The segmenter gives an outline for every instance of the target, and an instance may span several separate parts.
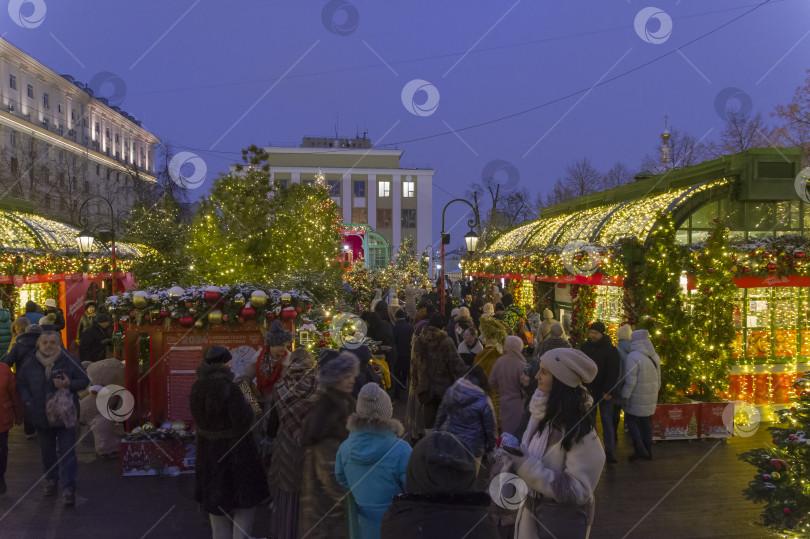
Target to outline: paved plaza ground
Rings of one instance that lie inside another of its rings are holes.
[[[642,538],[661,537],[690,538],[760,538],[769,536],[759,524],[760,508],[744,498],[742,491],[755,472],[754,468],[738,459],[737,453],[771,442],[764,425],[752,438],[734,438],[728,441],[673,441],[654,445],[655,462],[627,463],[631,449],[629,440],[621,433],[617,453],[620,463],[605,468],[596,493],[597,505],[592,538]],[[95,537],[122,539],[151,537],[203,538],[211,536],[206,517],[191,499],[193,476],[121,478],[118,460],[98,459],[88,436],[78,446],[79,469],[76,508],[64,508],[59,499],[42,497],[41,467],[38,440],[25,440],[19,427],[10,434],[9,470],[7,474],[8,493],[0,498],[0,538],[38,538]],[[266,535],[267,511],[261,511],[253,532],[258,538]]]

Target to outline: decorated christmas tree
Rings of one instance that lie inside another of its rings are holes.
[[[661,375],[662,387],[662,396],[666,401],[684,393],[690,385],[691,375],[690,365],[691,333],[688,328],[690,322],[685,299],[680,283],[681,267],[680,251],[676,243],[674,224],[670,215],[666,214],[660,216],[650,236],[650,242],[646,251],[643,269],[637,284],[639,296],[639,327],[648,330],[652,342],[662,361]]]
[[[204,198],[192,225],[189,251],[193,259],[195,270],[202,280],[216,284],[239,282],[274,282],[293,273],[306,270],[316,275],[329,269],[338,255],[340,246],[340,213],[324,185],[294,184],[286,188],[271,180],[266,152],[254,146],[242,152],[244,164],[238,165],[236,172],[216,179],[208,197]],[[340,284],[340,272],[329,274]]]
[[[806,438],[810,430],[810,374],[806,373],[793,384],[796,394],[789,409],[779,411],[780,425],[768,428],[772,435],[772,446],[752,450],[740,455],[741,459],[755,466],[758,472],[745,491],[747,497],[756,502],[764,502],[765,506],[762,515],[764,525],[793,537],[810,537],[810,474],[807,469],[810,464],[810,439]]]
[[[696,250],[693,266],[696,288],[693,292],[693,303],[692,324],[695,340],[694,355],[690,363],[692,371],[694,386],[701,401],[717,397],[727,386],[731,364],[732,346],[736,335],[733,322],[734,302],[738,291],[733,278],[737,268],[729,255],[728,232],[723,223],[715,219],[714,224],[705,243]]]

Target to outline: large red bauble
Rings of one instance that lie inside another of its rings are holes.
[[[189,328],[194,326],[195,321],[193,316],[183,316],[178,319],[179,324],[184,327]]]
[[[255,319],[256,313],[256,309],[249,305],[247,305],[243,308],[241,313],[245,320],[251,320]]]
[[[204,300],[210,303],[218,302],[222,295],[221,292],[217,291],[205,291],[203,296]]]

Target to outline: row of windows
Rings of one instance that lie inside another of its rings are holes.
[[[9,87],[15,90],[17,89],[16,76],[13,74],[9,74]],[[49,93],[43,93],[43,108],[49,111],[50,107],[49,98]],[[32,99],[34,99],[34,88],[32,84],[27,84],[27,96]],[[62,104],[58,103],[57,105],[59,113],[62,113]]]
[[[376,227],[379,229],[388,228],[392,228],[393,212],[390,208],[384,209],[380,207],[377,211],[377,216]],[[417,228],[417,209],[401,209],[401,228]],[[352,208],[351,223],[368,224],[368,208]]]
[[[415,190],[416,186],[415,181],[409,180],[402,181],[402,198],[411,198],[415,197]],[[377,193],[379,198],[387,198],[391,196],[391,181],[387,180],[382,180],[378,182],[378,188]],[[366,197],[366,180],[353,180],[353,196],[358,197]],[[341,180],[329,180],[328,183],[330,190],[330,195],[334,197],[341,197]]]

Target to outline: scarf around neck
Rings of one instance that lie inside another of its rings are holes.
[[[46,380],[50,379],[53,366],[58,358],[60,357],[62,351],[59,351],[51,357],[47,357],[42,354],[38,349],[36,355],[37,359],[41,365],[45,368],[45,376]]]

